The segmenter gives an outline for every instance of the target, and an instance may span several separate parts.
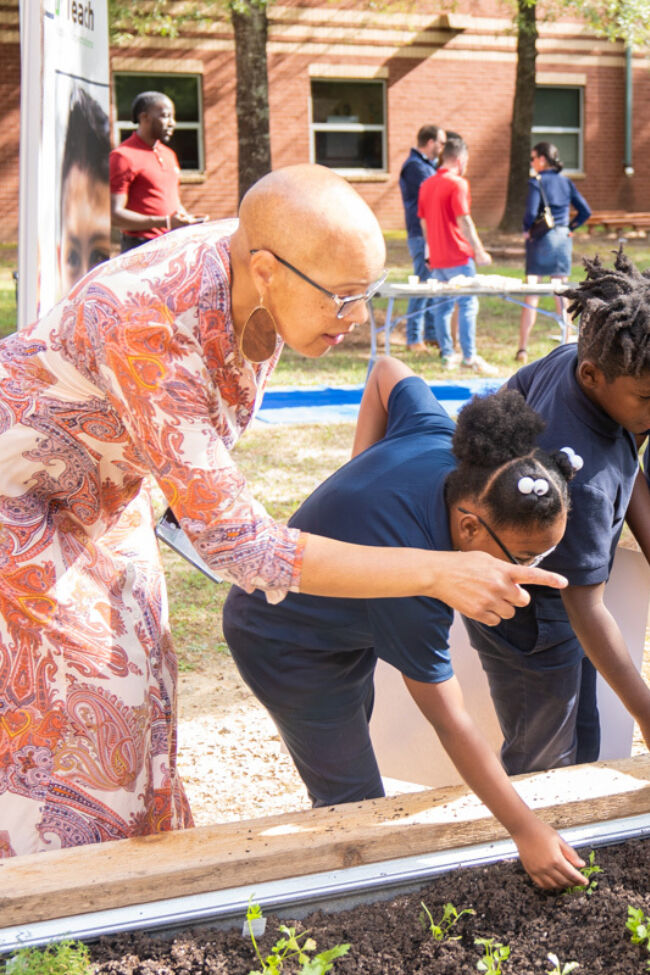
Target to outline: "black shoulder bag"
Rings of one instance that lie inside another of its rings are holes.
[[[536,178],[538,182],[541,199],[539,210],[534,222],[529,229],[529,237],[533,240],[537,240],[544,236],[547,232],[555,226],[554,219],[546,196],[543,187],[541,176],[537,173]]]

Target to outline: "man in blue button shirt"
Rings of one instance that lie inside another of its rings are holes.
[[[438,160],[446,139],[445,131],[434,125],[425,125],[420,128],[417,135],[417,148],[412,148],[408,157],[401,168],[399,182],[404,207],[409,251],[413,261],[414,271],[421,281],[425,281],[431,276],[425,260],[425,241],[418,216],[418,200],[420,186],[424,180],[435,173],[438,165]],[[437,345],[433,313],[423,311],[426,299],[410,299],[407,311],[407,348],[412,351],[424,351],[426,347],[424,342]]]

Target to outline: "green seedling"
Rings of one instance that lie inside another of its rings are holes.
[[[309,931],[297,935],[295,929],[282,925],[278,928],[283,936],[277,940],[269,955],[263,958],[256,940],[253,928],[253,922],[263,918],[261,907],[251,901],[248,906],[246,918],[250,936],[257,959],[262,967],[250,972],[249,975],[277,975],[282,972],[286,961],[296,959],[302,966],[298,975],[323,975],[332,970],[335,960],[348,952],[350,944],[342,944],[313,956],[309,954],[316,949],[316,941],[308,937]]]
[[[553,953],[548,953],[547,957],[550,963],[554,966],[551,970],[547,970],[547,975],[569,975],[579,967],[579,963],[575,962],[576,961],[567,962],[562,966],[557,956]]]
[[[630,933],[632,943],[640,945],[645,945],[647,951],[650,952],[650,917],[646,916],[642,909],[637,909],[628,904],[628,919],[626,923],[626,928]],[[649,971],[650,969],[650,959],[646,964]]]
[[[626,928],[631,934],[631,941],[635,944],[645,944],[650,952],[650,918],[645,915],[642,909],[636,909],[629,905],[628,908],[628,919],[626,923]]]
[[[571,895],[584,893],[587,896],[591,896],[595,891],[598,885],[598,881],[589,879],[595,874],[601,873],[603,869],[595,863],[595,854],[593,850],[590,852],[588,864],[581,868],[579,872],[590,882],[586,885],[576,885],[568,888],[562,893]]]
[[[16,952],[6,961],[5,968],[6,975],[92,975],[93,969],[88,948],[83,943],[67,940],[55,944],[51,944],[41,950],[36,948],[24,948]]]
[[[477,969],[487,975],[501,975],[502,971],[502,962],[508,959],[510,952],[510,947],[497,942],[493,938],[489,939],[480,939],[475,939],[474,944],[483,948],[483,958],[477,962]]]
[[[452,903],[445,903],[443,910],[443,914],[439,925],[435,923],[431,913],[425,904],[420,902],[424,912],[420,914],[420,921],[423,927],[429,930],[434,940],[438,941],[449,940],[459,940],[460,936],[452,937],[449,933],[451,929],[463,915],[474,915],[476,912],[472,909],[464,909],[459,912]]]

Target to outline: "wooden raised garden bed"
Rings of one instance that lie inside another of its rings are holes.
[[[243,903],[269,881],[290,880],[325,871],[345,872],[347,868],[444,850],[459,851],[476,843],[488,844],[506,838],[505,831],[465,787],[455,786],[391,798],[247,821],[10,859],[0,862],[0,949],[8,943],[2,936],[15,927],[29,929],[46,919],[61,919],[61,932],[70,931],[70,916],[235,888],[245,893]],[[648,815],[650,808],[650,755],[517,777],[517,789],[545,821],[560,829]],[[536,891],[517,863],[498,865],[497,888],[503,890],[512,882],[518,903],[532,903],[538,916],[551,906],[587,903],[584,897],[559,898]],[[157,973],[219,971],[233,975],[256,968],[247,941],[244,955],[249,961],[218,967],[189,967],[160,961],[159,967],[105,968],[105,972],[149,971]],[[639,891],[639,906],[648,911],[648,841],[639,841],[637,850],[615,868],[624,876],[635,862],[639,867],[645,889]],[[476,917],[464,919],[466,947],[477,957],[472,938],[495,929],[486,901]],[[319,948],[348,939],[334,914],[319,937]],[[453,873],[436,881],[436,890],[421,896],[434,911],[445,901]],[[480,871],[455,895],[464,902],[468,889],[483,889]],[[337,962],[337,971],[370,972],[370,968],[352,967],[352,956]],[[417,917],[412,917],[412,937],[420,945],[424,942]],[[459,967],[429,969],[437,971],[470,971],[456,958]],[[242,941],[240,934],[218,935],[235,945]],[[421,969],[389,967],[383,971],[415,973]],[[408,907],[394,907],[398,917],[414,910],[411,901]],[[640,967],[615,969],[623,974],[645,970]],[[502,941],[520,916],[510,918]],[[384,905],[377,909],[389,918],[391,910]],[[273,920],[269,926],[272,944],[276,931]],[[510,968],[519,975],[525,975],[523,968]],[[454,953],[459,949],[450,947],[442,953]],[[477,906],[460,902],[457,907]]]

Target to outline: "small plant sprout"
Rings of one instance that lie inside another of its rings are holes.
[[[342,944],[313,956],[309,954],[316,949],[316,942],[308,937],[309,931],[296,935],[296,929],[281,925],[279,929],[282,936],[276,942],[269,955],[263,957],[259,949],[254,932],[254,921],[262,919],[263,915],[260,906],[250,901],[247,911],[246,919],[253,947],[261,968],[250,972],[249,975],[276,975],[283,971],[285,961],[297,960],[302,966],[298,975],[323,975],[332,970],[335,960],[348,952],[350,944]]]
[[[629,905],[628,908],[628,919],[626,923],[626,930],[630,931],[632,944],[646,944],[650,951],[650,919],[644,913],[642,909],[637,909]]]
[[[602,868],[595,863],[595,854],[593,850],[589,853],[589,859],[588,864],[581,868],[580,872],[589,882],[586,886],[582,885],[576,885],[568,888],[563,892],[566,894],[580,894],[584,893],[587,896],[591,896],[595,891],[598,885],[598,881],[589,879],[595,874],[602,872]]]
[[[460,936],[452,937],[449,932],[463,915],[474,915],[476,912],[472,909],[464,909],[459,912],[452,903],[445,903],[443,910],[443,914],[439,924],[435,923],[431,913],[425,904],[421,902],[423,911],[420,915],[420,921],[423,927],[429,930],[434,940],[438,941],[449,940],[459,940]]]
[[[488,939],[479,938],[474,940],[474,944],[482,947],[484,953],[482,959],[477,962],[477,969],[487,975],[501,975],[502,971],[502,962],[508,959],[510,952],[510,947],[496,941],[492,938]]]
[[[6,961],[5,972],[9,975],[92,975],[93,969],[88,948],[82,943],[69,940],[65,940],[55,944],[48,944],[43,950],[31,947],[20,949]]]
[[[562,965],[555,953],[549,952],[547,956],[548,960],[554,967],[547,971],[547,975],[569,975],[579,967],[579,963],[573,961],[567,962]]]
[[[625,927],[630,933],[632,944],[645,945],[647,951],[650,952],[650,917],[646,916],[642,909],[638,909],[628,905],[628,919]],[[650,960],[646,962],[648,970],[650,970]]]

